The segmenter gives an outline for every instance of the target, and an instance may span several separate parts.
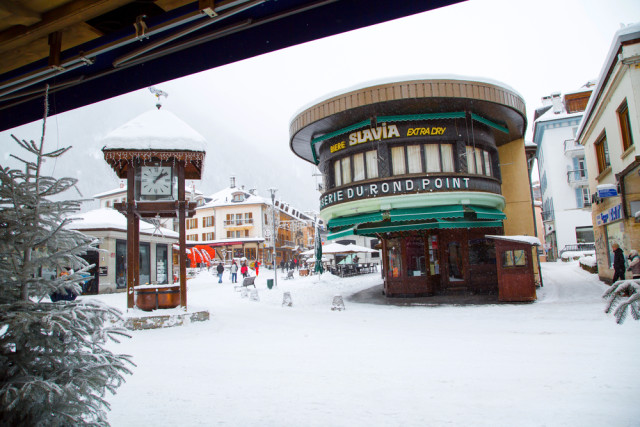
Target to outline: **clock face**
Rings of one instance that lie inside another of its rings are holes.
[[[170,196],[172,193],[172,181],[173,183],[172,168],[169,166],[141,166],[140,193],[141,195],[150,196]]]

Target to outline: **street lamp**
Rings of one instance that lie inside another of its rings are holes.
[[[277,287],[277,278],[276,255],[276,234],[275,211],[275,194],[277,189],[272,187],[268,189],[271,195],[272,205],[272,223],[273,227],[272,238],[272,260],[274,275],[274,286]]]

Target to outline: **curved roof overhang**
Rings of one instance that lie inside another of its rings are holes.
[[[46,86],[49,86],[51,112],[60,113],[159,83],[299,44],[454,4],[461,0],[416,1],[412,0],[379,1],[361,0],[159,0],[152,1],[121,0],[20,0],[0,3],[0,131],[42,119],[42,100]]]
[[[290,148],[299,157],[315,164],[320,145],[315,144],[316,157],[312,151],[312,140],[328,133],[368,120],[376,120],[378,116],[422,114],[465,111],[476,115],[478,119],[488,121],[508,131],[494,131],[495,142],[499,146],[524,137],[527,123],[524,99],[514,91],[498,84],[471,80],[443,79],[418,79],[371,86],[342,94],[320,102],[306,109],[294,117],[290,125]]]

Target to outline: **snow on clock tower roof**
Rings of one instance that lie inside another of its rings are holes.
[[[191,151],[204,152],[206,148],[206,141],[204,137],[172,113],[162,109],[155,109],[140,115],[109,133],[104,139],[104,150],[137,150],[174,151]]]

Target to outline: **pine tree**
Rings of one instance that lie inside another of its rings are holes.
[[[68,228],[72,215],[79,211],[82,200],[52,201],[54,197],[75,186],[77,180],[70,178],[58,179],[41,174],[44,159],[55,159],[68,151],[69,147],[45,153],[43,149],[47,112],[46,98],[42,137],[38,143],[21,140],[12,135],[15,140],[34,160],[13,156],[24,164],[25,171],[0,166],[0,425],[108,425],[105,412],[110,408],[105,399],[106,391],[113,393],[122,383],[132,364],[130,356],[114,354],[104,346],[111,341],[118,342],[118,336],[129,336],[116,324],[121,319],[119,311],[96,300],[79,299],[70,301],[51,302],[50,295],[54,293],[72,296],[81,293],[82,275],[92,267],[80,255],[95,249],[97,242],[90,237]],[[67,277],[55,273],[64,269],[71,269]]]
[[[636,280],[622,280],[616,282],[603,294],[603,298],[608,301],[605,309],[605,313],[613,313],[617,323],[622,324],[626,319],[629,311],[635,320],[640,320],[640,281]]]

